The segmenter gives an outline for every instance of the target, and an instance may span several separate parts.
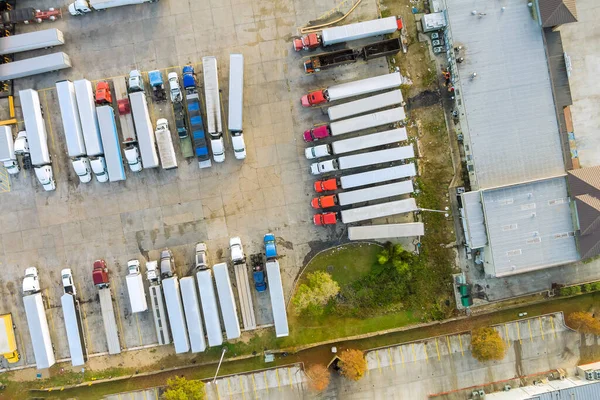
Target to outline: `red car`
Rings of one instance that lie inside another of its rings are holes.
[[[330,130],[328,125],[320,125],[322,126],[315,127],[309,130],[305,130],[303,137],[305,142],[310,142],[328,137],[330,136]]]
[[[337,213],[333,212],[329,212],[329,213],[318,214],[314,215],[313,220],[314,224],[318,226],[325,225],[329,225],[336,224],[337,222]]]
[[[329,178],[331,179],[323,180],[319,180],[314,183],[314,189],[317,193],[321,193],[327,191],[334,191],[338,189],[338,183],[336,178]]]
[[[309,107],[311,106],[320,104],[328,101],[325,92],[325,90],[322,90],[318,91],[312,92],[306,95],[302,96],[301,101],[302,106],[305,107]]]
[[[323,196],[315,198],[313,198],[311,202],[311,206],[316,209],[328,208],[336,206],[338,204],[337,197],[336,195],[326,195],[328,196]]]

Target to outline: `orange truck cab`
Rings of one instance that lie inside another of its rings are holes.
[[[318,214],[314,215],[313,220],[314,224],[318,226],[325,225],[332,225],[337,223],[337,213],[333,212],[329,212],[329,213]]]
[[[309,107],[323,103],[327,102],[328,100],[326,96],[325,90],[320,90],[318,91],[310,92],[309,94],[302,96],[301,101],[302,106],[305,107]]]
[[[328,196],[324,196],[313,198],[311,202],[311,206],[316,209],[328,208],[336,206],[338,204],[337,197],[336,195],[326,195]]]
[[[294,50],[298,52],[298,51],[314,49],[320,46],[321,42],[319,35],[315,33],[311,33],[299,38],[293,40]]]
[[[112,97],[109,85],[108,83],[104,81],[100,81],[96,86],[96,104],[102,105],[103,104],[112,104]]]
[[[314,189],[317,193],[321,193],[327,191],[333,191],[338,189],[338,185],[337,180],[336,178],[329,178],[331,179],[323,180],[319,180],[314,183]]]

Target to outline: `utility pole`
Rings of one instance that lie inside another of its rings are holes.
[[[216,379],[221,365],[222,361],[227,350],[225,347],[222,350],[222,354],[216,371],[214,379],[213,378],[213,383],[216,383]]]

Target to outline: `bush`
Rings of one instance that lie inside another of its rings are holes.
[[[573,286],[572,289],[572,294],[575,295],[580,294],[582,293],[582,289],[581,286]]]
[[[329,301],[332,298],[338,294],[340,290],[338,283],[333,280],[330,274],[322,271],[318,271],[307,274],[308,283],[300,285],[293,300],[295,310],[298,314],[305,313],[309,315],[316,316],[323,315],[324,307]]]
[[[600,321],[594,317],[591,313],[585,312],[575,312],[570,314],[565,317],[565,321],[568,326],[581,333],[587,334],[591,334],[600,335]]]
[[[339,357],[339,361],[338,365],[342,374],[347,378],[356,381],[360,380],[364,375],[367,369],[367,365],[366,360],[362,351],[354,349],[348,349],[343,352]]]
[[[504,358],[506,347],[505,343],[496,330],[490,327],[477,328],[472,332],[471,349],[473,357],[480,361],[501,360]]]
[[[592,289],[593,291],[597,291],[600,290],[600,282],[595,282],[591,284]]]
[[[167,379],[167,387],[163,397],[166,400],[203,400],[206,398],[205,393],[205,386],[203,382],[199,380],[188,380],[183,377],[176,376],[172,378]]]
[[[585,293],[591,292],[593,289],[592,290],[592,285],[590,284],[584,284],[582,287],[582,291]]]

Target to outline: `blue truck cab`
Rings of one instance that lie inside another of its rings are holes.
[[[264,236],[265,253],[267,260],[273,259],[277,257],[277,250],[276,246],[275,237],[272,233],[269,233]]]
[[[194,69],[192,65],[188,65],[184,66],[182,71],[183,75],[183,85],[185,90],[195,90],[197,85],[196,84],[195,73]]]
[[[263,259],[261,254],[251,254],[251,259],[253,274],[254,285],[257,292],[264,292],[267,288],[267,284],[265,280],[264,266]]]

